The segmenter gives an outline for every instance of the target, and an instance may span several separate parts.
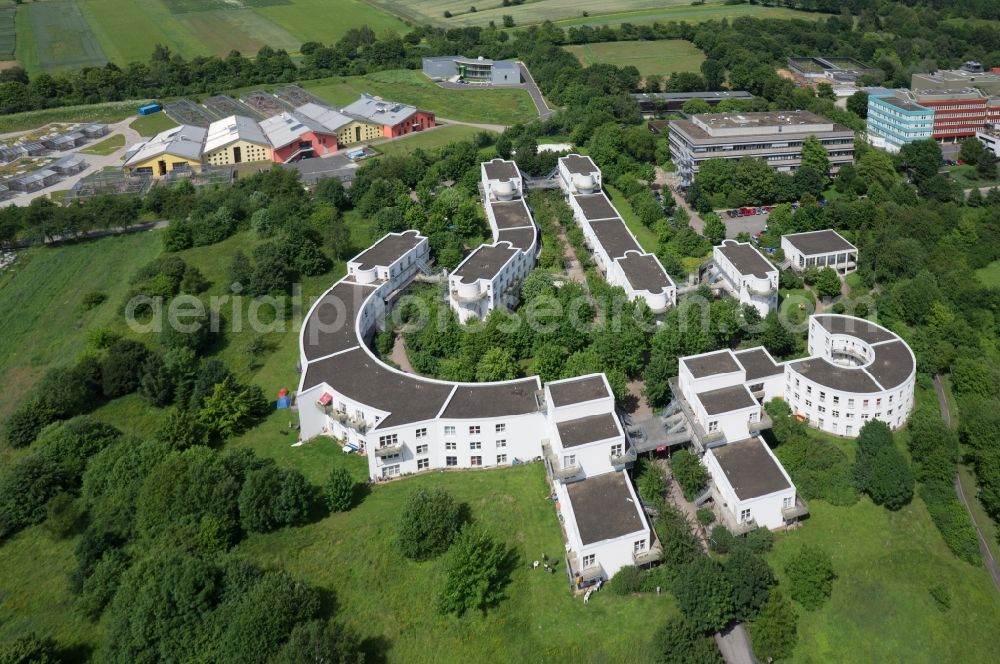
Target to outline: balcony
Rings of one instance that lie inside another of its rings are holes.
[[[452,289],[451,295],[454,300],[464,303],[474,303],[481,300],[487,296],[486,290],[480,291],[473,295],[463,295],[457,290]]]
[[[751,433],[758,433],[763,430],[772,428],[773,424],[773,421],[767,413],[767,412],[762,409],[758,420],[748,422],[748,428]]]
[[[626,465],[635,461],[637,456],[634,448],[631,447],[620,454],[612,454],[609,456],[610,464],[615,467]]]
[[[595,564],[582,570],[576,571],[575,575],[580,583],[586,583],[601,578],[607,578],[606,574],[600,563]]]
[[[376,457],[387,457],[401,454],[404,447],[404,443],[396,443],[378,447],[374,453]]]
[[[782,517],[786,520],[791,520],[800,518],[809,514],[809,509],[807,503],[800,497],[796,494],[795,502],[793,506],[782,508]]]
[[[633,551],[633,562],[636,566],[640,566],[652,563],[660,560],[662,556],[662,550],[658,543],[651,548],[640,551]]]
[[[360,433],[365,433],[367,429],[367,423],[363,417],[351,417],[345,412],[337,411],[330,416],[343,426],[351,428]]]
[[[544,440],[542,447],[544,457],[551,476],[553,480],[560,480],[564,481],[573,479],[580,475],[582,471],[582,467],[578,462],[573,464],[565,465],[560,461],[552,450],[547,440]]]

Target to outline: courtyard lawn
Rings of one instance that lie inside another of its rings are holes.
[[[652,41],[599,43],[565,46],[584,65],[603,63],[621,66],[635,66],[643,77],[653,75],[664,76],[677,72],[699,72],[701,63],[705,60],[704,54],[690,42],[683,40],[658,40]]]
[[[996,288],[1000,287],[1000,260],[991,262],[988,266],[975,270],[976,276],[981,283],[986,286]]]
[[[178,124],[172,120],[163,111],[159,111],[150,115],[140,116],[128,126],[144,137],[151,137],[162,131],[175,127]]]
[[[618,210],[626,224],[638,241],[643,250],[655,254],[660,246],[655,233],[641,222],[636,215],[627,199],[614,187],[607,185],[605,188],[614,206]]]
[[[815,297],[809,290],[804,289],[780,289],[779,294],[779,313],[782,318],[796,325],[803,325],[808,317],[815,311],[816,305]]]
[[[357,100],[362,92],[381,96],[388,100],[406,103],[434,112],[437,116],[462,121],[497,124],[512,124],[530,121],[537,118],[537,112],[526,90],[516,89],[490,89],[476,88],[465,90],[443,89],[432,82],[417,71],[405,70],[388,70],[363,76],[330,78],[317,81],[301,82],[302,86],[329,103],[342,107]]]
[[[119,133],[96,143],[91,144],[79,151],[79,153],[105,156],[113,153],[119,149],[125,146],[125,137]]]
[[[978,178],[976,171],[976,167],[971,165],[967,165],[946,166],[944,170],[947,172],[951,179],[963,189],[990,187],[1000,185],[1000,171],[991,178]]]
[[[340,615],[366,639],[370,651],[383,652],[388,662],[573,662],[650,661],[649,643],[652,631],[676,611],[673,601],[666,593],[621,597],[602,591],[587,604],[570,596],[565,572],[550,573],[528,569],[528,563],[544,554],[562,559],[563,546],[560,529],[541,463],[505,469],[463,472],[433,472],[372,488],[361,504],[347,513],[335,514],[313,524],[268,535],[253,535],[236,548],[237,553],[266,564],[279,564],[294,575],[334,591]],[[471,508],[472,519],[515,550],[518,559],[504,602],[484,615],[473,613],[461,618],[437,615],[433,607],[444,577],[443,558],[416,564],[402,557],[394,544],[397,519],[406,496],[419,487],[443,487]],[[325,453],[323,473],[336,465],[344,465],[360,477],[359,457],[342,454],[331,441],[321,440],[280,453],[284,457],[302,457],[293,464],[308,469],[314,462],[312,446],[334,447],[335,452]],[[287,441],[275,434],[274,444],[287,448]]]
[[[446,125],[382,143],[378,143],[373,146],[380,154],[393,156],[409,154],[417,149],[432,150],[453,142],[469,139],[485,130],[464,125]]]

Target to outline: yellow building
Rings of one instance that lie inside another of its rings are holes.
[[[330,131],[336,134],[338,146],[341,147],[361,142],[374,140],[384,137],[383,125],[376,123],[368,122],[361,118],[347,115],[334,109],[311,102],[295,108],[297,113],[321,125]]]
[[[257,122],[248,117],[234,115],[209,124],[202,155],[202,162],[209,165],[227,165],[250,162],[272,161],[273,155],[272,146]]]
[[[201,159],[207,129],[188,125],[182,125],[162,132],[150,139],[133,147],[127,154],[123,167],[129,174],[147,174],[159,177],[178,169],[200,171],[202,164]]]
[[[363,122],[355,119],[345,126],[337,130],[338,142],[339,146],[344,146],[366,141],[376,140],[384,137],[383,125]]]

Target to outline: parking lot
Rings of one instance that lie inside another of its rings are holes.
[[[726,238],[736,238],[740,233],[744,232],[748,233],[751,237],[760,232],[764,231],[767,224],[768,214],[758,214],[730,217],[728,214],[729,210],[724,209],[714,211],[725,224],[727,229]]]

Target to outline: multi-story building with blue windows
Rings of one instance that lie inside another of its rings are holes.
[[[867,132],[873,144],[891,151],[897,151],[902,145],[915,141],[932,137],[934,122],[934,109],[923,106],[895,91],[887,90],[883,92],[874,92],[869,95],[867,118]]]

